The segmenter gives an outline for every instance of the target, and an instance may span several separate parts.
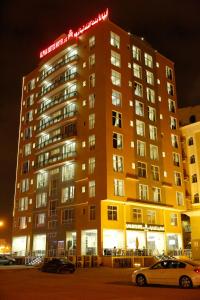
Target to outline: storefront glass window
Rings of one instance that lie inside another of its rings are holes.
[[[86,230],[82,231],[81,241],[82,249],[82,255],[97,255],[97,231],[96,229],[94,230]]]

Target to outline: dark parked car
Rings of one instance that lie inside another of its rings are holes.
[[[11,265],[15,263],[15,259],[9,256],[5,255],[0,255],[0,265]]]
[[[46,272],[63,273],[61,274],[69,272],[72,273],[76,270],[75,265],[66,259],[56,259],[56,258],[46,262],[45,262],[41,268],[41,271]]]

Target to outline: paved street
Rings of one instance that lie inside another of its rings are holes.
[[[68,299],[89,300],[106,300],[119,299],[124,300],[128,299],[141,300],[145,299],[162,300],[200,300],[200,288],[189,290],[184,290],[177,287],[170,287],[152,286],[141,288],[132,285],[131,280],[132,269],[114,269],[103,267],[99,268],[79,269],[73,274],[59,274],[43,273],[34,268],[26,269],[12,266],[10,267],[0,267],[0,300],[48,300],[64,300]]]

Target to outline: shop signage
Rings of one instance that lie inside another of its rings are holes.
[[[126,229],[140,230],[153,231],[165,231],[164,225],[157,225],[151,224],[135,223],[126,223]]]
[[[107,9],[102,13],[101,13],[95,18],[91,20],[82,26],[76,31],[74,33],[74,31],[70,29],[66,35],[66,37],[60,39],[45,49],[40,52],[40,58],[42,58],[48,54],[49,53],[58,48],[73,38],[77,38],[86,31],[98,23],[104,21],[108,16],[108,9]]]

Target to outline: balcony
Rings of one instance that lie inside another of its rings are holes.
[[[49,126],[57,123],[60,121],[65,119],[68,118],[74,117],[77,113],[77,111],[71,111],[69,112],[61,115],[51,119],[43,124],[38,126],[37,129],[37,131],[40,131],[45,129]]]
[[[77,153],[76,151],[72,151],[58,156],[54,156],[42,161],[36,163],[35,166],[36,169],[45,167],[45,166],[55,163],[62,161],[69,158],[76,157]]]
[[[63,66],[64,66],[70,62],[72,62],[74,60],[78,60],[78,55],[74,55],[72,56],[71,56],[65,59],[59,63],[55,64],[52,68],[40,75],[40,76],[39,80],[41,81],[43,80],[51,74]]]
[[[63,95],[60,95],[56,97],[55,96],[51,102],[47,104],[42,106],[39,111],[38,113],[40,114],[47,110],[48,109],[56,105],[64,102],[69,99],[73,97],[76,97],[78,94],[78,92],[76,91]]]
[[[53,83],[39,92],[38,97],[42,97],[49,92],[60,85],[66,82],[75,78],[79,74],[76,72],[73,73],[68,75],[63,75],[63,74],[58,77],[54,82],[55,83]]]
[[[77,134],[77,132],[76,127],[73,127],[72,130],[69,130],[64,133],[56,135],[40,143],[36,144],[36,149],[41,149],[49,145],[54,143],[55,142],[61,141],[67,139],[65,138],[76,136]]]

